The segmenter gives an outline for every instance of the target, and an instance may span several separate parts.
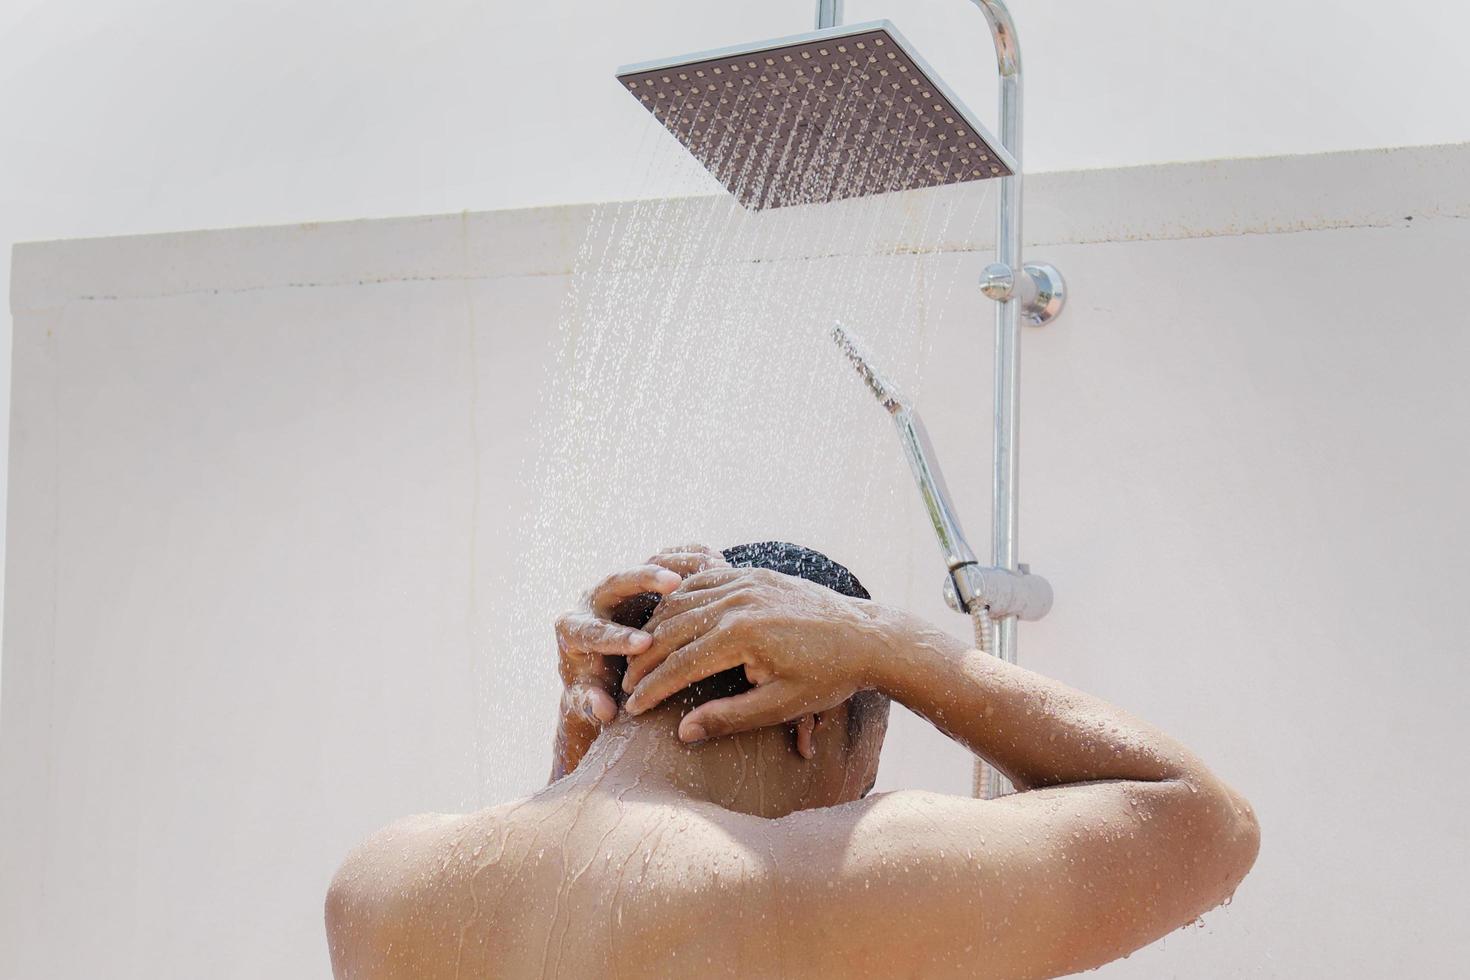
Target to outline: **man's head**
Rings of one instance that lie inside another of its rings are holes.
[[[809,760],[799,757],[790,725],[744,733],[711,741],[732,743],[744,758],[754,758],[767,789],[790,788],[801,801],[789,809],[827,806],[858,799],[871,790],[886,729],[889,707],[889,699],[875,691],[861,691],[834,709],[818,714],[813,739],[814,757]],[[736,568],[763,568],[810,581],[845,596],[865,600],[872,597],[849,570],[818,551],[785,542],[769,541],[730,547],[721,552],[728,563]],[[742,667],[715,674],[666,700],[681,715],[708,701],[737,695],[753,688]],[[650,601],[641,609],[617,618],[626,625],[641,626],[651,615],[656,603]],[[757,750],[778,744],[777,752]]]

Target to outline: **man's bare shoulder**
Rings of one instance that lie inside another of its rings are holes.
[[[424,813],[398,819],[372,834],[348,854],[334,880],[334,889],[340,886],[356,889],[401,877],[406,868],[414,870],[453,850],[456,841],[474,827],[494,827],[503,818],[496,812],[504,808],[495,807],[469,814]]]
[[[753,819],[709,806],[552,787],[531,796],[464,815],[425,814],[397,820],[371,836],[348,855],[330,887],[325,917],[337,975],[374,978],[451,976],[470,967],[487,976],[602,968],[611,963],[614,935],[634,937],[648,924],[660,932],[676,931],[694,898],[724,882],[743,888],[763,878],[771,860],[754,856],[756,845],[745,827]],[[566,937],[589,932],[605,937],[601,944],[570,944]],[[586,957],[587,963],[569,964],[566,956]]]
[[[396,820],[375,833],[350,852],[335,875],[327,895],[325,917],[334,970],[338,976],[378,978],[438,976],[459,961],[464,925],[475,918],[475,870],[488,842],[503,838],[507,819],[525,800],[464,814],[425,813]]]

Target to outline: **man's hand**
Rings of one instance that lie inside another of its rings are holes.
[[[632,625],[647,616],[646,607],[676,589],[684,577],[708,569],[728,566],[720,553],[699,544],[664,549],[644,564],[608,577],[587,592],[576,608],[560,617],[555,624],[559,655],[559,670],[564,686],[561,700],[552,781],[573,771],[604,725],[614,719],[618,711],[614,693],[623,671],[624,659],[640,654],[652,644],[649,633]]]
[[[701,705],[681,719],[679,738],[691,741],[773,725],[836,707],[868,684],[868,665],[881,640],[881,606],[844,596],[805,580],[762,569],[718,569],[695,574],[664,598],[645,628],[652,633],[652,643],[630,661],[622,686],[633,693],[625,707],[636,715],[689,685],[724,670],[743,665],[754,690]]]

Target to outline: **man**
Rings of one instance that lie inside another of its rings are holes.
[[[605,579],[557,627],[565,687],[552,784],[531,797],[470,815],[414,817],[388,828],[349,857],[327,895],[327,927],[337,978],[700,976],[771,978],[874,976],[1052,977],[1096,967],[1159,938],[1228,898],[1255,859],[1259,833],[1249,806],[1182,746],[1102,701],[975,651],[909,614],[875,603],[846,569],[810,550],[769,542],[719,553],[693,546],[665,551],[644,565]],[[899,701],[1005,772],[1019,792],[996,802],[909,791],[870,795],[891,699]]]

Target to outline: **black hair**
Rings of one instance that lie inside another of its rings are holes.
[[[730,547],[722,552],[726,560],[734,567],[765,568],[810,581],[849,597],[867,600],[872,597],[850,570],[823,554],[812,549],[782,541],[769,541]]]

